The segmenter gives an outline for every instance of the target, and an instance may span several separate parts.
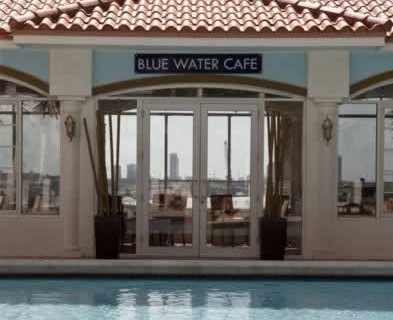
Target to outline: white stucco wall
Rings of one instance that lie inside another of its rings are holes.
[[[50,217],[52,216],[22,216],[4,217],[3,215],[0,219],[0,257],[60,257],[64,256],[63,243],[63,218],[60,216]]]
[[[348,76],[351,64],[350,60],[346,58],[347,52],[322,52],[311,53],[308,63],[309,76],[308,87],[311,96],[308,101],[308,111],[311,117],[307,121],[307,126],[315,137],[307,137],[307,162],[309,183],[307,186],[309,203],[305,213],[306,258],[318,260],[325,259],[354,260],[393,260],[393,246],[392,241],[393,219],[388,217],[338,217],[336,208],[337,186],[337,131],[329,144],[323,140],[321,126],[323,119],[327,116],[333,120],[335,131],[337,127],[337,107],[349,94],[350,80]]]
[[[337,157],[337,145],[336,134],[328,144],[322,139],[321,123],[326,116],[331,117],[337,129],[336,109],[339,103],[349,95],[349,86],[353,78],[354,64],[348,51],[324,51],[318,50],[307,55],[307,75],[299,81],[307,83],[309,95],[305,105],[304,144],[305,165],[304,206],[304,259],[393,260],[393,218],[338,218],[336,210],[337,175],[336,161]],[[76,159],[72,158],[62,164],[62,175],[75,175],[70,183],[78,183],[78,206],[71,206],[66,201],[62,202],[61,215],[56,217],[40,216],[0,216],[0,257],[94,257],[94,234],[95,196],[93,179],[85,136],[80,132],[79,138],[74,140],[72,149],[63,131],[62,138],[62,152],[72,152]],[[93,59],[90,51],[73,49],[67,53],[63,48],[60,53],[55,49],[50,51],[49,76],[51,94],[59,95],[61,101],[76,101],[80,109],[76,120],[80,126],[83,118],[87,118],[92,134],[95,134],[95,99],[90,95],[93,82],[104,83],[105,71],[109,66],[102,67],[94,74],[91,66],[110,53],[101,53]],[[73,238],[70,232],[77,232],[77,248],[71,252],[66,247],[66,242]],[[69,216],[70,210],[76,211],[77,221],[65,221]],[[66,186],[66,192],[72,192],[72,186]],[[69,195],[71,200],[76,195]]]

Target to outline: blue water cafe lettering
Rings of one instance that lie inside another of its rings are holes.
[[[135,72],[138,73],[262,73],[262,54],[135,54]]]

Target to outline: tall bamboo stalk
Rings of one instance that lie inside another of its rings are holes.
[[[280,183],[279,179],[280,177],[281,157],[280,159],[281,147],[280,134],[281,130],[280,125],[281,124],[280,120],[281,116],[279,114],[275,114],[275,130],[274,134],[275,146],[274,144],[275,150],[274,149],[275,157],[275,173],[274,194],[274,212],[276,215],[279,214],[280,199],[280,191],[279,189]]]
[[[114,154],[113,131],[112,118],[112,114],[110,114],[109,117],[109,131],[110,151],[110,159],[111,179],[111,191],[112,189],[111,196],[112,194],[111,205],[112,213],[114,213],[116,208],[115,203],[116,202],[114,198],[115,194],[115,178],[114,159]]]
[[[85,117],[83,120],[84,128],[88,145],[88,148],[90,160],[93,172],[95,187],[97,196],[99,201],[101,201],[101,191],[99,185],[96,167],[94,160],[91,142],[87,124],[87,121]]]
[[[268,171],[267,183],[266,192],[266,211],[268,215],[272,214],[272,209],[273,187],[273,139],[272,124],[273,118],[271,113],[268,113],[267,116],[268,139],[268,155],[269,159],[268,166]]]
[[[116,175],[115,194],[115,212],[118,213],[120,208],[117,206],[121,205],[118,203],[119,184],[120,174],[119,170],[120,170],[119,164],[120,152],[120,131],[121,121],[120,112],[117,117],[117,135],[116,158]]]
[[[282,197],[284,192],[285,151],[287,147],[289,134],[289,128],[290,122],[288,118],[280,112],[272,110],[274,111],[268,111],[266,115],[267,121],[268,151],[268,173],[266,191],[266,214],[274,216],[279,216],[281,212]]]
[[[97,142],[98,152],[99,174],[99,180],[103,191],[102,195],[103,207],[102,209],[104,214],[110,214],[110,205],[107,174],[106,170],[105,159],[105,142],[104,119],[103,114],[99,111],[97,111],[97,127],[96,125],[97,133]]]

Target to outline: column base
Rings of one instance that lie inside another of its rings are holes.
[[[332,249],[327,247],[328,248],[323,248],[321,247],[314,250],[313,251],[313,259],[320,260],[335,260],[336,258],[336,254],[335,250]]]
[[[63,255],[67,258],[80,258],[82,257],[82,253],[79,247],[64,247],[65,254]]]

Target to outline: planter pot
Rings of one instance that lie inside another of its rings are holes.
[[[96,215],[95,218],[95,232],[96,254],[96,259],[118,259],[119,257],[121,234],[121,216],[117,215],[103,216],[105,215]]]
[[[287,238],[287,219],[283,218],[269,217],[264,217],[260,219],[260,233],[261,243],[260,247],[261,251],[261,259],[266,260],[284,260],[285,250]]]

